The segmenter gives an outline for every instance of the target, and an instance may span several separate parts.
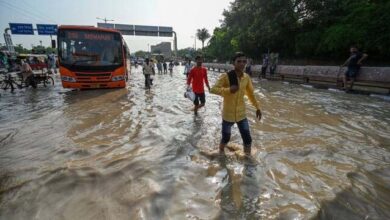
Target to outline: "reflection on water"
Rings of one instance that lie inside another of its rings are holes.
[[[254,109],[248,105],[248,116],[254,141],[253,158],[244,158],[238,129],[233,129],[232,143],[224,156],[215,153],[219,142],[221,122],[220,116],[221,98],[208,94],[206,107],[200,110],[198,118],[193,116],[191,103],[183,97],[185,81],[179,66],[172,76],[167,75],[155,76],[155,86],[149,91],[144,89],[141,69],[134,70],[128,88],[113,90],[69,91],[59,87],[21,90],[12,93],[0,91],[0,219],[248,219],[390,219],[390,103],[384,98],[348,94],[268,81],[254,81],[257,96],[261,100],[264,119],[256,123]],[[214,83],[219,73],[210,72],[210,81]]]

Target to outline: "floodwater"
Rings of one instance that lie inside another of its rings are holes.
[[[255,109],[249,105],[247,110],[253,139],[252,159],[242,157],[241,142],[237,127],[233,128],[232,143],[224,156],[215,154],[221,135],[221,97],[207,93],[207,103],[196,118],[191,111],[192,103],[183,97],[185,82],[181,67],[175,67],[173,75],[156,75],[154,87],[150,91],[144,90],[141,69],[133,69],[127,89],[105,90],[73,91],[62,89],[58,81],[54,88],[46,88],[17,90],[12,94],[8,91],[0,91],[0,219],[98,219],[390,219],[390,101],[380,97],[374,97],[317,89],[287,83],[254,80],[256,96],[261,102],[264,118],[259,123],[255,119]],[[211,84],[217,79],[219,73],[209,72]]]

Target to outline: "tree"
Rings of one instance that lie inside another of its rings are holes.
[[[355,44],[370,55],[370,60],[375,59],[389,63],[390,57],[390,10],[390,1],[386,0],[234,0],[226,11],[224,9],[221,26],[214,29],[213,34],[205,51],[207,55],[221,61],[228,59],[228,54],[238,50],[244,52],[250,57],[259,59],[261,55],[269,50],[279,52],[283,58],[327,59],[335,61],[344,59],[348,54],[348,49],[351,44]]]
[[[183,59],[187,58],[191,58],[195,56],[194,55],[195,53],[193,48],[189,47],[187,48],[186,48],[178,50],[177,55],[179,57],[183,58]]]
[[[15,51],[20,54],[24,54],[27,53],[25,54],[31,53],[31,50],[29,50],[23,47],[22,44],[16,44],[14,47]]]
[[[144,58],[148,56],[149,53],[145,51],[140,50],[140,51],[135,52],[134,54],[136,57],[140,57]]]
[[[209,37],[210,39],[210,35],[207,29],[205,28],[201,28],[203,29],[197,29],[197,31],[196,35],[198,39],[202,42],[202,52],[204,48],[204,43]]]

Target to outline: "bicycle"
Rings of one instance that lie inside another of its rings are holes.
[[[39,84],[43,82],[44,87],[48,87],[46,86],[50,85],[54,86],[54,79],[50,76],[48,75],[53,73],[50,71],[47,72],[43,72],[39,74],[33,74],[33,77],[37,85],[38,84]]]
[[[15,78],[10,75],[12,74],[7,73],[3,73],[5,76],[5,80],[4,78],[0,84],[0,89],[7,90],[9,87],[11,90],[11,92],[13,92],[15,88],[15,86],[20,89],[22,88],[22,84],[17,83],[14,79]]]

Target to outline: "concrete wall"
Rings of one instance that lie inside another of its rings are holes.
[[[319,83],[337,86],[337,82],[341,82],[347,67],[340,68],[339,66],[299,66],[279,65],[274,76],[269,76],[269,70],[267,70],[266,78],[276,79],[277,80],[296,81],[304,83],[310,83],[314,84]],[[381,88],[386,89],[390,92],[390,67],[362,67],[354,85],[360,86]],[[229,64],[205,63],[204,66],[210,69],[221,72],[233,69],[233,65]],[[257,76],[261,71],[261,65],[252,65],[253,76]]]

